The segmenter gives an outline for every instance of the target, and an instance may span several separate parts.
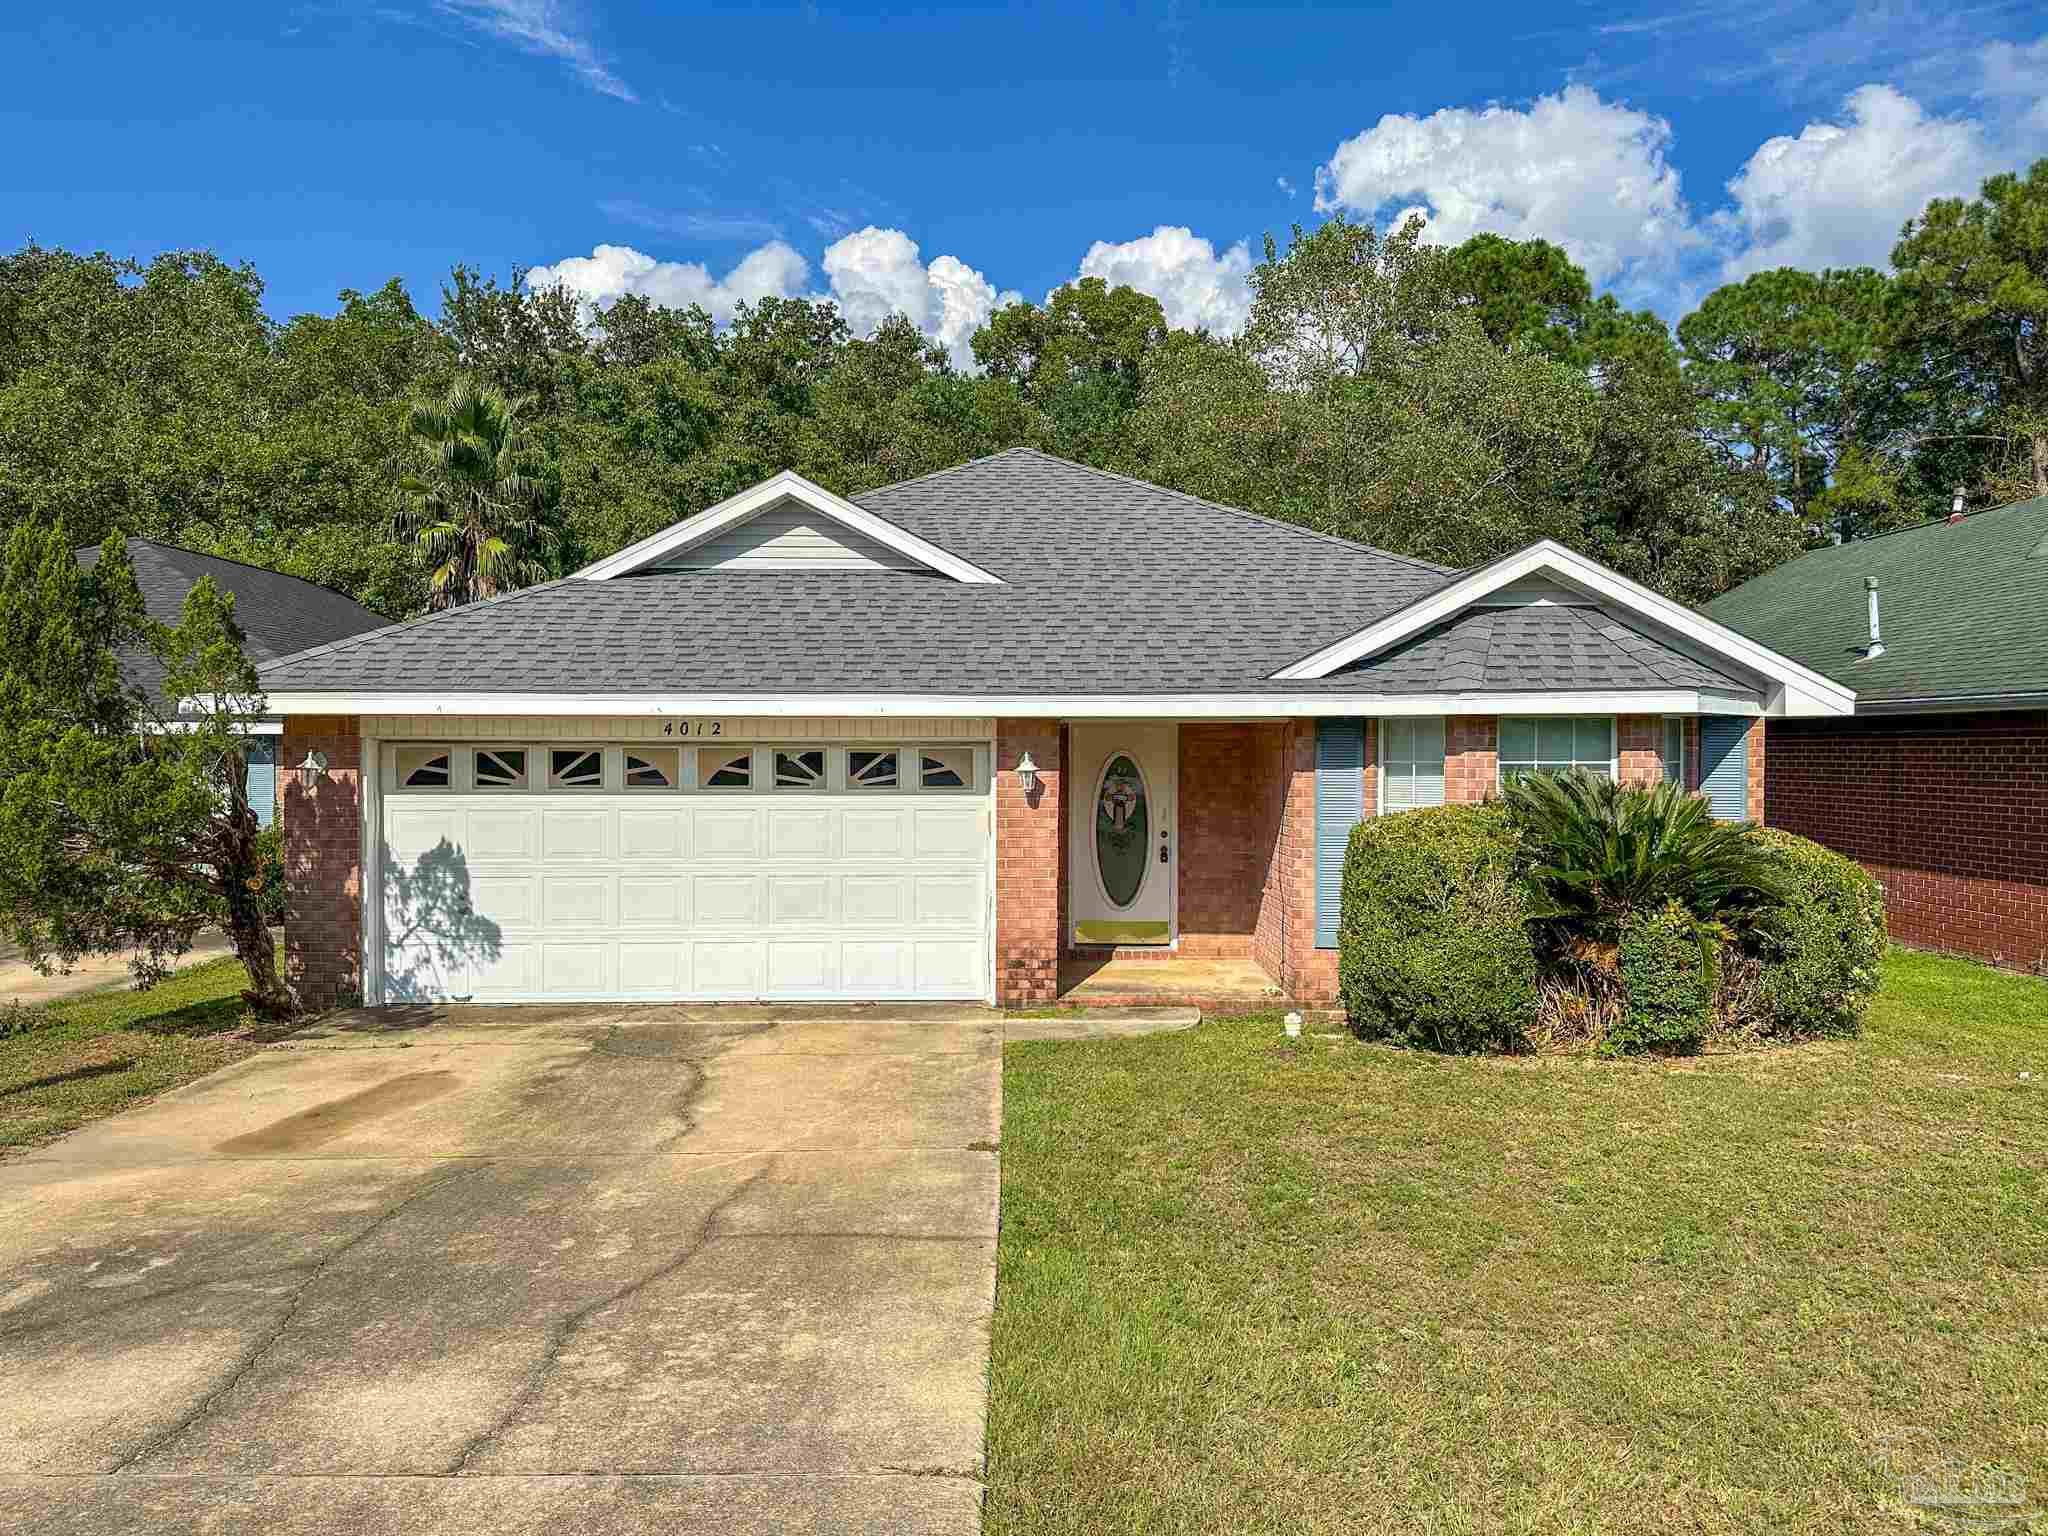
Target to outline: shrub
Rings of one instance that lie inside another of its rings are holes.
[[[1620,975],[1625,987],[1625,1006],[1618,1021],[1610,1028],[1600,1048],[1609,1055],[1646,1050],[1696,1050],[1710,1026],[1716,988],[1720,929],[1703,923],[1675,900],[1660,908],[1631,912],[1622,922],[1618,943]]]
[[[1353,830],[1344,867],[1339,969],[1343,1002],[1355,1033],[1454,1052],[1520,1049],[1535,1008],[1537,968],[1514,832],[1504,811],[1491,805],[1442,807],[1365,820]]]
[[[274,825],[263,830],[258,837],[258,854],[263,872],[263,886],[259,901],[265,921],[270,927],[281,927],[285,922],[286,894],[282,828]]]
[[[1729,1024],[1769,1036],[1842,1036],[1857,1033],[1865,1009],[1877,990],[1886,937],[1882,892],[1876,880],[1851,860],[1809,840],[1781,831],[1766,828],[1749,834],[1780,868],[1792,891],[1786,905],[1767,915],[1739,946],[1756,966],[1742,997],[1723,1007]]]
[[[48,1019],[47,1011],[16,998],[0,1003],[0,1040],[15,1038],[29,1033]]]

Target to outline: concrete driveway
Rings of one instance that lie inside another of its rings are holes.
[[[983,1010],[474,1009],[352,1015],[0,1168],[0,1528],[25,1532],[608,1532],[973,1531],[977,1529],[997,1211],[1001,1022]]]

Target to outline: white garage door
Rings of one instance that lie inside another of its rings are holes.
[[[601,745],[399,744],[381,749],[381,983],[386,1000],[966,1000],[991,995],[989,748],[970,744]]]

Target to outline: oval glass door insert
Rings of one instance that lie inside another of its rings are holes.
[[[1134,902],[1145,880],[1149,847],[1149,798],[1142,772],[1127,754],[1114,755],[1105,769],[1098,792],[1094,831],[1094,846],[1099,877],[1105,896],[1116,908],[1127,908]]]

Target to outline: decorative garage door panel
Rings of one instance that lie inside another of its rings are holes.
[[[392,795],[384,804],[383,973],[386,999],[552,1000],[556,999],[851,1000],[984,998],[989,990],[989,808],[985,796],[902,796],[885,805],[872,794],[680,796],[657,803],[633,794],[473,794]]]

